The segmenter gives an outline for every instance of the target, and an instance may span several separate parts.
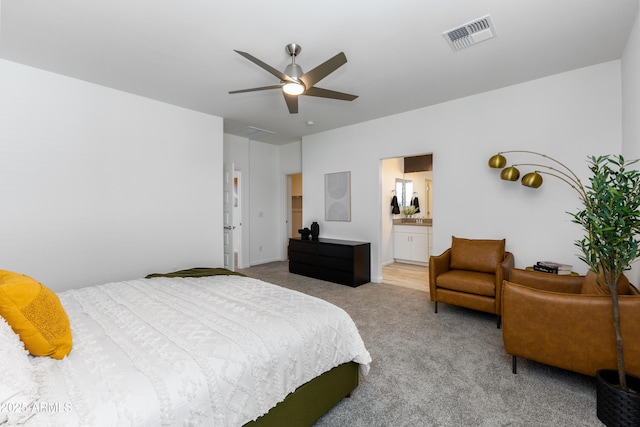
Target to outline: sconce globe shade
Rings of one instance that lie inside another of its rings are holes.
[[[500,178],[504,180],[511,181],[517,181],[520,175],[520,173],[518,169],[512,166],[502,170],[500,174]]]
[[[506,164],[506,158],[500,154],[496,154],[489,159],[488,163],[489,167],[494,168],[503,168]]]
[[[285,93],[291,95],[299,95],[303,93],[305,89],[304,85],[300,83],[294,82],[288,82],[282,88]]]
[[[538,188],[542,185],[543,181],[542,177],[539,173],[535,172],[531,172],[524,175],[521,181],[521,184],[527,187],[534,188]]]

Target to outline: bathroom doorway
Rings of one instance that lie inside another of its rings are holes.
[[[390,284],[428,291],[428,263],[432,250],[433,204],[433,154],[425,154],[416,156],[381,159],[382,197],[383,202],[382,213],[381,248],[382,282]]]

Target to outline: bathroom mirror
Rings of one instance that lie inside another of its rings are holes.
[[[432,218],[432,211],[431,207],[432,197],[432,171],[423,171],[421,172],[417,172],[405,173],[403,178],[396,181],[404,181],[404,203],[400,206],[406,206],[413,205],[414,198],[417,198],[420,211],[416,213],[416,216],[424,218]],[[396,187],[398,187],[398,182],[396,182]],[[398,197],[399,204],[401,199]],[[397,194],[401,194],[396,190]]]
[[[396,178],[395,190],[399,206],[401,207],[410,205],[411,197],[413,193],[413,181],[411,180]]]
[[[383,177],[385,173],[388,178],[393,180],[392,195],[400,208],[407,206],[414,205],[413,201],[417,198],[420,211],[413,215],[417,218],[433,219],[433,185],[432,154],[427,154],[418,156],[393,158],[383,160]],[[383,188],[385,193],[384,198],[388,196],[389,186]],[[385,209],[388,209],[388,202],[385,202]],[[402,215],[400,212],[391,215]],[[400,219],[399,216],[393,219]]]

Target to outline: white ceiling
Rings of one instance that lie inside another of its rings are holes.
[[[280,144],[299,140],[302,136],[406,111],[606,61],[620,58],[638,10],[637,0],[321,0],[1,0],[0,54],[2,58],[225,118],[225,132],[235,133],[249,125],[275,132],[259,141]],[[227,91],[276,84],[279,80],[232,50],[246,51],[280,71],[290,62],[284,46],[294,41],[303,47],[296,61],[306,72],[343,50],[349,62],[316,85],[320,87],[360,95],[354,102],[301,96],[298,114],[290,115],[279,89],[230,95]],[[488,14],[492,18],[497,37],[453,53],[441,33]]]

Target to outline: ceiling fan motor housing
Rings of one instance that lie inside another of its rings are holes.
[[[299,77],[303,75],[303,74],[302,70],[300,66],[294,63],[293,63],[286,66],[284,73],[293,79],[297,81],[299,81]]]

